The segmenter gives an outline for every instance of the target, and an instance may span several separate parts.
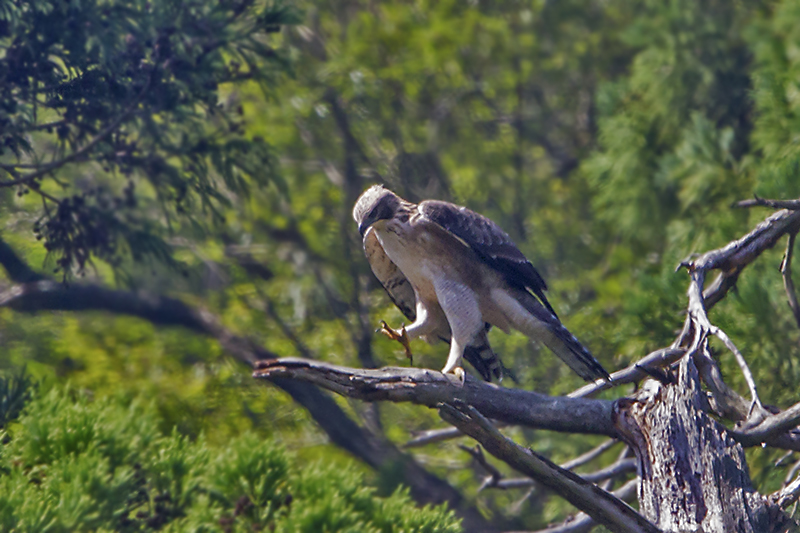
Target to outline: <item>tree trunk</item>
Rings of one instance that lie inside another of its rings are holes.
[[[632,447],[638,459],[641,482],[639,489],[640,512],[664,532],[743,533],[773,533],[795,531],[793,522],[778,507],[756,491],[751,483],[743,447],[730,436],[726,428],[708,415],[705,392],[700,389],[698,373],[691,357],[684,357],[680,365],[678,384],[664,384],[649,380],[635,399],[619,401],[615,424],[619,432]]]

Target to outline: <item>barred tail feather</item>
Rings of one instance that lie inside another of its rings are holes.
[[[493,351],[488,341],[487,330],[484,330],[464,349],[464,358],[478,371],[485,381],[491,382],[493,377],[501,382],[503,378],[503,367],[501,361]]]

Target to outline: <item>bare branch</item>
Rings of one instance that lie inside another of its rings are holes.
[[[712,378],[708,382],[721,413],[735,420],[747,419],[751,425],[755,425],[768,415],[761,403],[751,371],[740,351],[720,328],[712,325],[708,317],[704,291],[705,274],[714,268],[727,272],[732,272],[738,277],[740,271],[768,248],[773,246],[779,237],[790,231],[795,231],[798,223],[797,212],[781,211],[769,217],[748,234],[722,248],[708,252],[696,260],[682,263],[690,273],[689,299],[686,323],[675,345],[684,344],[692,337],[687,353],[696,359],[705,379],[706,375]],[[744,409],[739,395],[729,388],[719,376],[708,346],[708,335],[718,336],[734,355],[743,373],[751,394],[750,408]],[[725,283],[719,282],[718,287],[727,287]],[[720,293],[717,297],[722,298],[725,293]]]
[[[594,448],[579,456],[561,465],[561,468],[571,470],[590,462],[600,456],[620,442],[620,441],[613,439],[609,439]]]
[[[459,448],[471,455],[477,464],[479,464],[489,475],[487,476],[479,487],[477,493],[488,487],[494,487],[503,478],[502,474],[495,466],[488,462],[480,446],[476,446],[472,448],[463,445],[459,445]]]
[[[795,477],[800,469],[800,460],[794,463],[791,468],[787,474],[784,482],[784,486],[789,485]]]
[[[457,428],[449,427],[450,428],[437,429],[422,431],[417,434],[403,445],[404,448],[420,447],[429,444],[446,441],[464,436]],[[497,428],[502,426],[495,424]]]
[[[782,508],[785,508],[797,501],[800,496],[800,477],[798,477],[787,486],[774,493],[769,497],[772,502]]]
[[[413,432],[415,436],[403,445],[404,448],[420,447],[429,444],[445,441],[465,436],[456,428],[450,426],[446,428],[436,429]],[[499,429],[508,426],[509,424],[497,421],[493,421],[494,426]],[[612,440],[611,442],[616,442]]]
[[[769,416],[756,426],[745,430],[732,432],[733,437],[746,446],[758,445],[762,442],[766,442],[780,434],[795,428],[800,424],[800,402],[793,406],[777,414]]]
[[[577,398],[587,397],[619,385],[635,382],[650,377],[644,369],[655,369],[665,367],[678,360],[685,353],[685,349],[674,347],[667,347],[652,352],[637,362],[622,370],[612,373],[610,381],[601,381],[588,384],[570,393],[567,397]]]
[[[763,199],[755,195],[754,199],[741,201],[735,204],[736,207],[745,208],[760,206],[775,208],[780,209],[796,210],[800,209],[800,200],[777,200]]]
[[[443,403],[439,407],[440,416],[446,421],[458,427],[461,431],[475,439],[491,454],[510,465],[514,469],[537,480],[545,486],[553,490],[578,508],[590,515],[599,523],[619,533],[654,533],[659,531],[655,526],[618,498],[585,481],[572,472],[562,469],[547,459],[518,445],[504,436],[484,417],[475,409],[461,402],[452,405]]]
[[[791,267],[794,245],[797,233],[795,232],[789,234],[785,253],[780,268],[782,275],[789,305],[797,323],[800,328],[800,305],[798,301],[792,277]]]
[[[598,434],[616,437],[612,419],[613,401],[548,396],[525,390],[503,388],[468,376],[463,385],[454,377],[430,369],[389,367],[374,369],[359,369],[339,366],[319,361],[296,358],[282,358],[258,362],[253,377],[270,379],[287,378],[313,383],[342,395],[368,401],[409,402],[430,407],[459,400],[473,406],[485,416],[503,422],[564,432]]]
[[[716,303],[720,301],[735,284],[742,269],[759,257],[765,250],[772,248],[781,237],[788,233],[796,232],[800,224],[800,211],[783,210],[772,214],[754,228],[751,232],[739,239],[731,242],[720,249],[709,251],[693,261],[686,261],[680,265],[691,269],[706,272],[716,269],[722,271],[718,277],[703,294],[703,300],[706,311],[710,310]]]
[[[625,458],[595,472],[578,475],[586,481],[596,483],[609,479],[612,479],[631,472],[635,472],[637,467],[637,461],[633,458]],[[505,490],[510,489],[529,487],[535,484],[534,480],[530,478],[511,478],[509,479],[500,479],[490,486]]]

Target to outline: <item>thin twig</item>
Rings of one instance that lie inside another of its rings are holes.
[[[465,436],[456,428],[452,427],[421,431],[415,433],[413,438],[406,442],[402,447],[407,448],[420,447],[429,444],[441,442]],[[508,424],[501,422],[493,421],[495,427],[500,428],[507,426]]]
[[[794,455],[794,451],[790,450],[790,451],[785,452],[778,460],[773,463],[773,467],[779,467],[783,466],[784,462],[787,459],[793,456]]]
[[[791,264],[795,240],[797,233],[793,232],[789,234],[785,253],[780,268],[784,283],[784,287],[787,295],[788,302],[797,323],[800,328],[800,305],[798,301],[792,277]]]
[[[624,458],[606,467],[594,472],[577,474],[586,481],[594,483],[615,478],[628,473],[636,471],[637,465],[637,460],[632,458]],[[512,489],[529,487],[535,485],[535,481],[530,478],[510,478],[506,479],[500,479],[490,486],[496,488],[505,490]]]
[[[450,426],[449,428],[428,430],[422,431],[417,434],[403,445],[404,448],[420,447],[429,444],[445,441],[465,436],[456,428]],[[500,427],[496,423],[496,427]]]
[[[579,398],[591,396],[600,392],[617,386],[642,380],[648,377],[648,373],[644,369],[652,369],[663,368],[678,360],[685,353],[684,349],[677,347],[667,347],[652,352],[638,361],[619,371],[612,373],[609,381],[602,381],[588,384],[570,393],[567,397]]]
[[[480,492],[487,487],[494,486],[503,478],[502,474],[495,466],[488,462],[482,449],[479,445],[473,448],[463,445],[459,445],[458,447],[472,456],[473,458],[488,474],[479,487],[477,492]]]
[[[800,459],[793,464],[792,468],[788,471],[784,482],[784,486],[788,486],[795,477],[800,469]]]
[[[613,439],[608,439],[596,447],[573,459],[562,464],[561,468],[571,470],[590,462],[604,453],[620,442],[620,441]]]
[[[734,355],[738,365],[744,376],[751,394],[752,406],[757,408],[763,410],[763,406],[758,395],[757,388],[752,372],[743,356],[739,350],[723,330],[713,325],[710,332],[721,340],[725,345]]]

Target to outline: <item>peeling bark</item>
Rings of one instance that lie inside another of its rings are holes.
[[[617,430],[633,449],[639,462],[640,487],[639,492],[640,512],[661,530],[670,532],[737,533],[772,533],[795,531],[794,524],[776,505],[756,491],[752,486],[743,448],[724,427],[706,413],[705,394],[700,388],[698,372],[691,357],[685,357],[680,364],[678,383],[665,385],[650,380],[635,399],[619,401],[615,419]]]

